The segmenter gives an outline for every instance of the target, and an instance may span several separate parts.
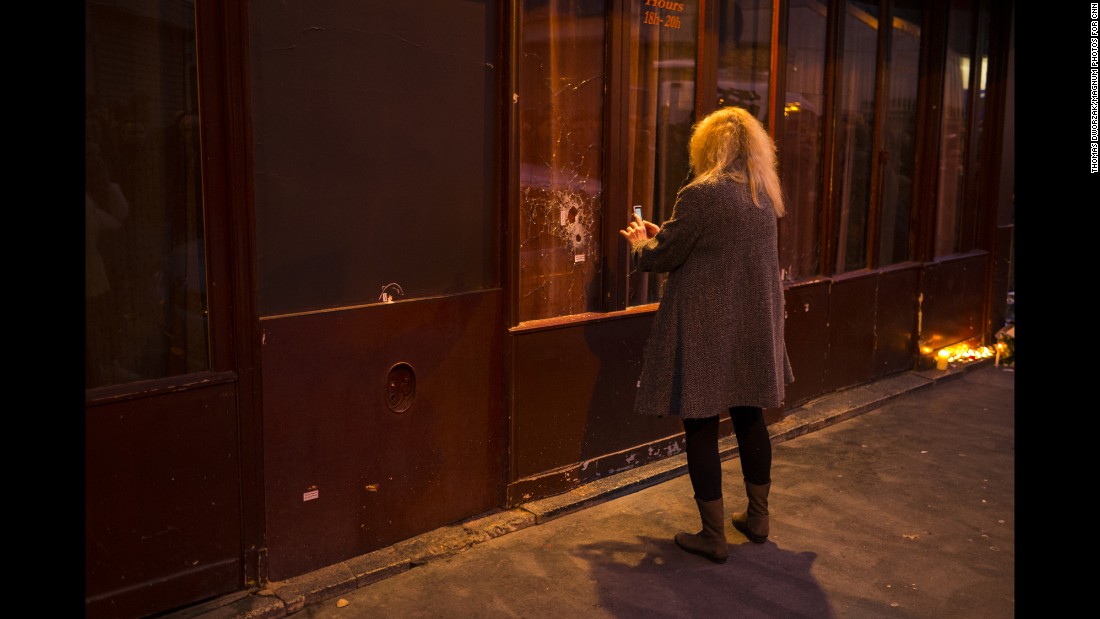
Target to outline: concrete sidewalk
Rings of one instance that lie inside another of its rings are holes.
[[[250,594],[242,593],[171,614],[169,619],[215,619],[299,616],[317,619],[381,617],[714,617],[940,617],[1001,618],[1015,616],[1014,425],[1014,372],[984,360],[948,370],[906,373],[810,401],[770,427],[774,443],[771,537],[765,545],[751,544],[727,523],[730,562],[720,566],[680,550],[671,540],[676,531],[696,532],[700,524],[682,454],[556,496],[444,528]],[[723,439],[726,512],[742,508],[744,497],[734,438]]]

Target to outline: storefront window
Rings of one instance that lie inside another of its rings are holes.
[[[86,201],[85,310],[86,388],[93,388],[208,370],[209,361],[202,183],[196,76],[194,2],[176,1],[125,3],[87,1],[85,5],[86,49]]]
[[[971,64],[974,74],[971,78],[971,87],[975,89],[973,118],[973,135],[968,150],[967,191],[964,203],[964,212],[957,235],[956,252],[966,252],[977,247],[978,224],[981,195],[976,189],[981,177],[982,159],[979,145],[983,143],[986,105],[986,86],[988,77],[990,9],[988,3],[981,3],[978,12],[977,52],[974,60]]]
[[[519,229],[519,321],[526,321],[598,310],[600,306],[602,203],[602,161],[606,0],[526,0],[522,7],[519,70]]]
[[[837,189],[836,226],[836,272],[843,272],[867,268],[867,238],[873,158],[873,146],[878,15],[877,3],[849,1],[845,5],[841,58],[837,76],[838,105],[836,120],[834,185]]]
[[[881,222],[879,240],[879,265],[884,266],[910,260],[912,251],[910,226],[913,203],[913,181],[915,173],[915,145],[921,33],[920,28],[922,14],[921,3],[915,0],[901,0],[893,5],[890,52],[883,138],[886,157],[883,165]]]
[[[783,118],[777,146],[782,185],[787,199],[787,214],[779,220],[780,265],[785,281],[806,278],[820,274],[821,254],[819,239],[822,184],[821,180],[824,103],[824,75],[826,48],[827,18],[826,4],[817,0],[791,0],[789,4]]]
[[[745,108],[767,126],[768,120],[772,17],[773,3],[769,0],[725,0],[718,5],[718,32],[717,107],[734,106]]]
[[[627,173],[631,205],[641,205],[644,219],[659,224],[670,218],[678,191],[689,179],[688,143],[695,116],[696,63],[698,22],[698,1],[633,0],[631,6],[631,50],[629,70],[629,142],[627,151],[633,159]],[[633,271],[629,275],[629,305],[639,305],[660,301],[663,282],[668,275]]]
[[[937,200],[934,256],[939,257],[960,251],[960,231],[966,195],[965,190],[969,103],[973,17],[971,0],[952,0],[950,4],[940,129],[939,178],[937,189]]]

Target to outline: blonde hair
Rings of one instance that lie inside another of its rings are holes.
[[[777,218],[786,214],[778,176],[775,144],[760,122],[745,109],[731,106],[716,110],[697,123],[693,129],[689,145],[690,163],[695,175],[691,185],[713,182],[724,176],[740,183],[748,183],[754,204],[759,207],[757,192],[762,188],[770,198]]]

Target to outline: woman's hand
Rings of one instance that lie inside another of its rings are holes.
[[[656,235],[659,230],[659,226],[647,221],[643,220],[640,216],[634,215],[632,220],[625,229],[619,231],[632,245],[638,241],[644,241]]]

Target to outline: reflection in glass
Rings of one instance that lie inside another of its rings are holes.
[[[980,3],[978,11],[978,36],[976,56],[979,60],[975,64],[977,68],[973,83],[976,89],[974,101],[973,138],[970,143],[979,150],[983,141],[984,117],[986,106],[986,85],[988,69],[990,8],[988,3]],[[956,252],[964,252],[974,249],[977,245],[978,213],[980,198],[971,188],[971,199],[964,199],[965,214],[961,219],[956,246]],[[971,167],[966,176],[973,183],[975,179],[981,179],[981,169],[982,157],[977,154],[968,154],[967,159]]]
[[[786,87],[783,118],[777,146],[783,187],[787,197],[787,214],[779,220],[780,264],[785,281],[811,277],[820,274],[821,261],[819,237],[821,200],[822,141],[824,106],[824,78],[827,10],[825,3],[815,0],[792,0],[789,4],[787,41],[788,47],[785,72]]]
[[[939,171],[934,249],[934,256],[939,257],[960,251],[959,240],[960,223],[963,214],[967,133],[967,120],[969,109],[969,73],[972,42],[972,0],[951,0],[950,7],[941,113]]]
[[[606,0],[528,0],[523,3],[521,49],[519,67],[519,148],[520,166],[519,321],[526,321],[592,311],[600,308],[602,201],[602,159],[605,23]]]
[[[631,46],[629,72],[629,142],[627,151],[633,158],[628,174],[630,205],[642,205],[643,218],[659,225],[671,217],[677,192],[687,182],[689,173],[688,144],[694,120],[696,39],[698,26],[698,2],[687,1],[674,3],[662,3],[672,8],[658,8],[639,1],[631,5],[631,40],[638,43]],[[662,284],[667,275],[637,271],[629,273],[629,306],[655,302],[660,299]],[[629,217],[630,213],[622,213],[623,222]]]
[[[913,203],[913,182],[915,170],[915,143],[919,70],[921,3],[917,0],[901,0],[893,6],[892,34],[888,67],[887,99],[885,103],[884,136],[884,149],[887,154],[883,167],[882,190],[882,210],[879,240],[879,267],[910,260],[912,250],[910,226]]]
[[[724,0],[718,6],[718,64],[717,77],[718,107],[735,106],[747,109],[767,127],[768,98],[771,54],[771,36],[773,3],[769,0]]]
[[[840,65],[837,76],[838,106],[836,119],[835,184],[837,188],[836,229],[836,272],[843,272],[865,268],[867,264],[867,238],[872,166],[877,41],[878,19],[878,3],[849,1],[845,5],[844,31]]]
[[[194,2],[168,1],[124,4],[87,1],[86,6],[86,255],[85,337],[86,387],[90,388],[209,370],[201,165],[196,84]]]

